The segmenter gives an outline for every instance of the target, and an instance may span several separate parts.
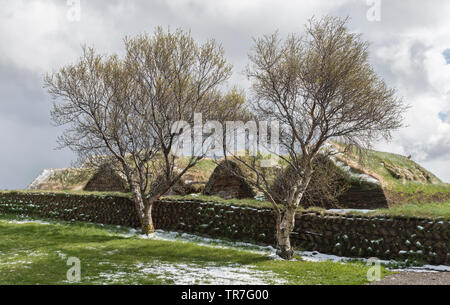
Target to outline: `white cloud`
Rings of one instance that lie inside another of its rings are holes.
[[[136,0],[113,0],[109,1],[81,0],[81,18],[79,22],[71,22],[66,18],[68,8],[65,0],[0,0],[0,68],[7,67],[11,70],[0,69],[1,79],[9,80],[13,88],[22,88],[23,92],[9,90],[7,94],[0,94],[0,116],[15,110],[14,122],[0,121],[0,130],[7,130],[13,126],[21,126],[20,132],[28,133],[26,127],[35,128],[29,124],[31,116],[46,116],[35,120],[36,124],[48,124],[48,110],[50,103],[45,103],[40,95],[39,105],[45,110],[36,111],[36,101],[29,100],[40,90],[42,73],[53,70],[67,63],[72,62],[80,55],[80,44],[94,45],[102,52],[123,52],[122,40],[125,35],[133,35],[145,31],[150,32],[158,25],[191,29],[194,36],[199,39],[214,38],[223,43],[227,56],[235,66],[235,73],[231,81],[245,87],[249,85],[240,73],[246,63],[252,37],[272,32],[279,29],[282,34],[301,30],[308,18],[325,14],[351,17],[350,28],[371,42],[370,57],[375,68],[388,84],[396,88],[405,101],[412,106],[407,115],[406,122],[409,126],[395,134],[393,143],[380,143],[376,147],[404,154],[413,154],[415,159],[437,170],[444,180],[450,181],[450,144],[450,118],[445,123],[438,115],[450,112],[450,67],[441,53],[450,47],[450,1],[444,0],[421,1],[417,0],[392,1],[382,0],[381,22],[368,22],[366,18],[368,7],[365,0],[341,0],[335,1],[321,0],[307,1],[287,0],[283,1],[267,0],[156,0],[152,1]],[[32,144],[27,145],[17,137],[6,137],[0,134],[10,147],[17,145],[32,155]],[[43,125],[41,137],[52,139],[44,144],[52,147],[55,132]],[[68,154],[54,154],[55,164],[68,163],[72,156]],[[19,173],[23,186],[34,178],[34,173],[25,171]],[[48,167],[48,159],[41,155],[33,159],[37,167]],[[11,184],[5,179],[0,179],[0,187],[17,187],[18,183]],[[3,158],[14,158],[15,150],[3,151]],[[24,71],[31,77],[25,77],[11,73],[13,69]],[[9,166],[22,168],[19,164],[15,165],[13,161]],[[24,87],[24,81],[34,83]]]
[[[51,62],[59,55],[68,50],[61,50],[61,43],[55,43],[55,34],[59,32],[63,23],[65,16],[60,7],[51,2],[27,1],[8,1],[7,5],[2,5],[0,24],[0,36],[2,40],[2,45],[0,52],[3,61],[10,61],[19,67],[23,67],[32,70],[41,70],[49,67]]]

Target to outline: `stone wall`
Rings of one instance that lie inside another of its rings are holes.
[[[450,264],[450,221],[434,221],[429,219],[396,217],[378,217],[346,216],[334,214],[306,213],[298,213],[297,224],[292,237],[293,244],[300,249],[352,257],[376,257],[383,259],[417,260],[433,264]],[[154,220],[156,229],[174,230],[220,238],[253,242],[260,244],[275,245],[275,223],[272,210],[251,208],[195,201],[159,201],[154,208]],[[140,227],[130,200],[126,197],[27,193],[0,193],[0,213],[9,213],[44,218],[52,218],[70,221],[85,221],[113,225]]]
[[[398,217],[364,217],[360,216],[324,215],[317,213],[306,213],[297,216],[297,224],[292,237],[293,243],[300,248],[343,256],[354,257],[375,257],[383,259],[389,259],[419,261],[434,264],[450,264],[450,221],[434,221],[429,219]]]

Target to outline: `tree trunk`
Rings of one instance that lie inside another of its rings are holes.
[[[137,217],[141,226],[143,226],[144,221],[145,217],[144,210],[144,201],[140,192],[139,188],[135,183],[131,184],[131,189],[133,196],[133,204],[134,202]]]
[[[298,188],[294,188],[288,200],[289,204],[283,212],[278,215],[277,220],[277,236],[278,248],[277,255],[286,260],[291,260],[294,255],[294,251],[291,245],[290,236],[293,231],[295,227],[295,218],[297,210],[300,205],[301,200],[310,182],[312,172],[309,168],[306,172],[306,176]]]
[[[145,207],[144,217],[142,227],[142,233],[146,235],[148,235],[155,232],[152,216],[152,209],[154,201],[149,201]]]
[[[277,240],[278,246],[277,255],[286,260],[291,260],[294,255],[294,251],[291,245],[290,239],[290,235],[293,231],[295,225],[295,221],[296,207],[294,206],[288,206],[284,212],[279,215],[277,223]]]

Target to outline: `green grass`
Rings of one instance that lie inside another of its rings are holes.
[[[398,216],[415,217],[436,219],[440,218],[445,219],[450,219],[450,202],[445,203],[437,203],[415,204],[407,204],[400,206],[395,206],[388,209],[380,209],[367,215],[371,216],[379,216],[383,215],[390,216]]]
[[[400,206],[394,206],[389,209],[378,209],[371,213],[366,213],[362,214],[357,212],[348,212],[349,215],[381,216],[397,216],[414,217],[435,219],[439,218],[450,219],[450,201],[445,203],[434,203],[412,204],[407,204]],[[219,204],[227,204],[235,206],[247,207],[263,209],[263,208],[272,209],[271,203],[266,201],[261,202],[253,199],[234,199],[226,200],[219,197],[199,195],[197,196],[188,195],[186,196],[169,196],[164,198],[171,200],[200,200],[204,202],[213,202]],[[324,214],[330,213],[326,209],[318,207],[312,207],[307,209],[300,207],[297,212],[314,212]]]
[[[165,196],[161,199],[172,200],[197,200],[205,202],[212,202],[220,204],[227,204],[237,206],[257,208],[267,208],[271,209],[273,207],[271,203],[267,201],[260,201],[253,199],[224,199],[220,197],[216,196],[209,196],[197,194],[190,194],[192,195],[181,196],[173,195]],[[46,191],[18,190],[14,190],[8,191],[4,190],[0,190],[0,195],[5,194],[29,194],[64,195],[85,196],[108,197],[117,197],[132,198],[132,193],[110,192],[98,192],[76,191]]]
[[[81,260],[81,284],[170,284],[179,283],[180,276],[198,274],[216,268],[229,268],[242,274],[242,270],[250,273],[249,280],[259,279],[269,284],[279,283],[292,284],[363,284],[367,282],[366,275],[369,267],[357,262],[347,263],[292,261],[284,261],[274,260],[266,254],[237,248],[228,248],[200,245],[193,242],[156,240],[141,239],[137,237],[126,237],[122,234],[124,229],[79,223],[52,222],[48,224],[10,222],[12,216],[2,215],[0,219],[0,284],[67,284],[66,274],[71,266],[67,266],[67,257],[75,257]],[[212,284],[216,282],[215,277],[209,277]],[[207,275],[201,283],[208,283]]]
[[[367,149],[363,149],[359,152],[354,148],[344,154],[345,156],[358,163],[364,168],[377,174],[382,178],[385,187],[391,191],[409,194],[421,193],[426,195],[430,195],[438,193],[446,194],[450,193],[450,184],[444,183],[437,177],[412,160],[411,160],[404,156],[398,154],[383,152]],[[386,167],[393,167],[409,171],[415,178],[428,177],[430,183],[421,183],[414,181],[405,181],[401,179],[396,179],[387,169]]]
[[[216,196],[209,196],[198,194],[193,194],[189,195],[181,196],[175,195],[165,196],[161,199],[172,200],[197,200],[205,202],[212,202],[220,204],[228,204],[238,206],[258,208],[271,208],[273,207],[271,203],[267,201],[261,201],[253,199],[224,199],[220,197]],[[29,194],[64,195],[86,196],[107,197],[119,197],[132,198],[132,193],[112,192],[98,192],[76,191],[60,191],[26,190],[0,190],[0,194]]]
[[[260,208],[267,208],[272,209],[273,205],[267,201],[260,201],[253,199],[224,199],[220,197],[216,196],[209,196],[197,194],[192,195],[181,196],[173,195],[169,196],[165,196],[164,199],[171,200],[199,200],[203,202],[211,202],[221,204],[227,204],[235,206],[245,207]]]
[[[54,195],[68,195],[85,196],[108,197],[117,197],[132,198],[132,193],[114,192],[109,192],[85,191],[79,190],[81,191],[67,190],[0,190],[0,194],[24,194],[24,195],[28,194],[35,195],[39,194]]]
[[[392,187],[391,190],[401,193],[412,195],[432,195],[440,193],[441,194],[446,195],[450,193],[450,184],[445,183],[431,184],[426,184],[414,182],[408,182],[401,184],[397,184]]]
[[[194,169],[204,172],[212,173],[216,167],[217,165],[213,160],[207,159],[202,159],[195,165]],[[186,160],[185,162],[184,160],[184,166],[188,165],[187,164]]]

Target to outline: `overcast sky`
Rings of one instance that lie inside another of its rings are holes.
[[[446,181],[450,181],[450,0],[416,0],[249,0],[106,0],[102,1],[72,0],[0,0],[0,189],[17,189],[26,187],[43,169],[68,167],[76,157],[68,150],[55,150],[57,134],[61,131],[51,125],[49,115],[51,100],[42,87],[43,74],[75,61],[80,54],[82,44],[93,45],[102,53],[123,52],[122,41],[124,36],[153,31],[156,26],[189,29],[197,40],[214,38],[223,44],[228,59],[234,66],[234,74],[230,82],[245,88],[249,86],[242,73],[253,38],[279,30],[281,34],[303,31],[304,23],[312,16],[332,15],[351,18],[349,26],[352,31],[362,33],[364,38],[371,42],[370,59],[377,72],[393,87],[397,88],[399,93],[411,107],[406,117],[407,127],[398,132],[391,143],[377,143],[375,147],[382,150],[408,155]],[[380,15],[376,3],[381,2]]]

